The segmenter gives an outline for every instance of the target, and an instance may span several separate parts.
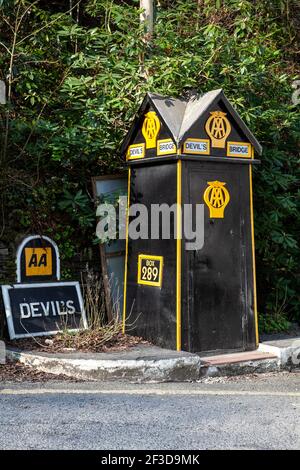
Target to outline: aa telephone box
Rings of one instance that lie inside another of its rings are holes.
[[[254,350],[258,343],[256,296],[252,187],[252,166],[259,161],[254,158],[255,152],[261,155],[261,146],[224,95],[223,90],[214,90],[203,95],[186,99],[167,98],[154,94],[147,94],[123,143],[122,150],[128,165],[128,205],[123,323],[124,331],[141,336],[157,345],[173,349],[207,353]],[[204,208],[203,229],[204,238],[202,247],[187,250],[187,241],[183,225],[191,217],[197,204]],[[164,238],[161,226],[156,229],[154,237],[150,232],[153,204],[156,208],[162,205],[175,209],[170,215],[170,237]],[[143,222],[147,212],[148,234],[139,238],[130,236],[130,223]],[[143,214],[132,214],[131,209],[137,204],[141,204],[148,210]]]

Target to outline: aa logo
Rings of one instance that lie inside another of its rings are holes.
[[[156,146],[156,139],[160,129],[160,122],[155,112],[153,111],[149,111],[145,116],[145,118],[142,129],[142,133],[146,141],[146,148],[148,149],[157,147]]]
[[[225,142],[227,138],[231,131],[231,126],[229,121],[226,117],[226,113],[219,111],[215,111],[210,113],[211,115],[208,119],[205,126],[206,131],[210,138],[212,143],[212,147],[223,148],[225,147]]]
[[[50,246],[45,248],[25,248],[25,254],[26,276],[33,276],[52,275],[52,250]]]
[[[230,199],[230,195],[228,191],[225,186],[227,184],[224,182],[217,181],[207,182],[208,186],[204,193],[203,198],[209,209],[210,214],[210,218],[224,218],[224,211]]]

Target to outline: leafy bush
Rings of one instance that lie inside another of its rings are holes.
[[[93,207],[90,195],[90,176],[115,172],[124,167],[117,150],[142,99],[147,90],[169,95],[180,96],[192,88],[200,92],[222,87],[232,103],[263,145],[262,165],[254,170],[254,185],[259,309],[262,315],[277,315],[278,304],[285,319],[299,319],[299,274],[299,249],[297,244],[299,204],[297,196],[299,177],[300,106],[292,103],[293,81],[300,77],[298,63],[300,12],[298,0],[259,0],[255,2],[243,0],[161,0],[157,5],[155,34],[151,45],[143,42],[143,30],[139,24],[139,1],[89,0],[77,2],[31,2],[26,0],[2,1],[0,11],[0,79],[6,79],[8,87],[8,104],[1,108],[2,135],[0,184],[1,188],[2,240],[9,245],[20,232],[50,232],[70,259],[87,248],[93,239]]]

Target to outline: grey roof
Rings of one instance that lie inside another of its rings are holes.
[[[218,98],[222,91],[221,88],[217,90],[213,90],[204,94],[201,96],[195,96],[191,97],[187,104],[185,113],[184,118],[181,125],[180,132],[178,138],[178,143],[182,141],[185,135],[193,124],[194,124],[214,101]]]
[[[180,133],[180,129],[185,116],[186,109],[188,104],[188,100],[164,97],[157,94],[149,93],[148,96],[152,102],[153,106],[164,122],[166,126],[170,131],[172,135],[177,143],[177,137]]]
[[[145,110],[148,103],[152,105],[169,131],[173,139],[178,146],[181,144],[192,125],[203,115],[210,106],[221,99],[230,113],[259,155],[262,153],[262,147],[239,115],[232,106],[226,97],[222,89],[216,89],[199,96],[192,96],[186,99],[179,99],[167,97],[152,93],[147,94],[127,135],[122,145],[121,151],[124,152],[129,144],[132,135],[138,122],[143,116]]]
[[[187,101],[183,99],[178,99],[170,97],[166,97],[153,93],[147,93],[128,132],[121,146],[121,152],[125,153],[133,135],[137,125],[143,117],[146,108],[149,103],[151,104],[165,125],[169,130],[174,141],[177,142],[177,137],[179,134],[182,121],[184,117],[185,110],[187,105]]]

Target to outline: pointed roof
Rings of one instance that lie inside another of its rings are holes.
[[[149,93],[148,95],[156,111],[161,118],[164,123],[171,133],[175,141],[177,141],[177,137],[180,133],[180,129],[185,116],[186,109],[188,104],[188,101],[184,99],[177,99],[168,97],[164,97],[160,95],[152,93]]]
[[[202,114],[206,111],[208,107],[212,105],[219,97],[222,91],[221,88],[217,90],[213,90],[204,94],[200,96],[195,96],[195,95],[191,97],[187,104],[185,113],[184,118],[181,125],[180,132],[178,136],[178,141],[182,141],[185,135],[193,124],[200,118]]]
[[[146,108],[148,104],[152,105],[155,110],[169,131],[175,143],[180,146],[192,125],[206,112],[208,108],[212,106],[220,100],[224,103],[229,112],[255,149],[260,156],[262,152],[262,147],[250,130],[230,103],[226,97],[222,89],[216,89],[199,96],[193,96],[187,99],[182,99],[166,97],[153,93],[147,93],[134,121],[127,134],[121,148],[122,153],[125,152],[138,123],[143,117]]]
[[[168,97],[153,93],[147,93],[139,109],[127,134],[121,146],[121,154],[125,153],[133,135],[138,125],[139,121],[143,119],[147,105],[151,104],[170,133],[175,142],[177,142],[177,137],[179,134],[182,121],[184,117],[184,113],[187,105],[187,101],[183,99],[179,99]]]

